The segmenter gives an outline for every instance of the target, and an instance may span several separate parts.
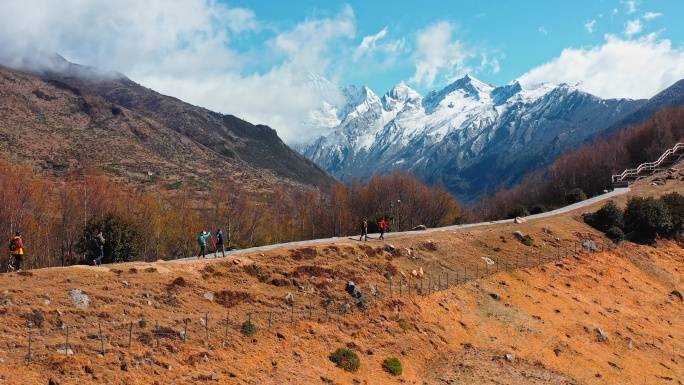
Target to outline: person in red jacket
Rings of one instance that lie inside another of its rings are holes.
[[[21,231],[16,231],[14,236],[11,241],[10,246],[10,254],[14,257],[14,261],[10,266],[11,269],[15,271],[20,271],[24,253],[24,246],[21,237]]]
[[[378,227],[380,232],[380,236],[379,238],[380,240],[384,240],[384,234],[388,227],[388,225],[384,219],[385,218],[381,219],[379,223],[378,222]]]

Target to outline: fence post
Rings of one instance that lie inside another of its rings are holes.
[[[412,296],[411,295],[411,276],[409,276],[408,289],[408,297]]]
[[[438,291],[442,290],[441,289],[441,272],[438,276]]]
[[[457,270],[456,275],[456,286],[460,285],[459,284],[459,273]]]
[[[268,331],[272,330],[271,329],[272,323],[272,311],[273,310],[269,311],[269,316],[268,327]],[[326,318],[327,316],[327,306],[326,308]]]
[[[499,272],[499,268],[500,262],[501,257],[497,257],[496,264],[496,270],[497,274]]]
[[[294,324],[294,303],[292,303],[291,308],[291,323]]]
[[[393,285],[392,283],[393,281],[391,277],[389,280],[389,295],[392,296],[393,294]],[[379,287],[378,285],[378,289],[379,291]],[[377,304],[377,301],[376,302]]]
[[[183,341],[186,342],[187,340],[187,332],[188,320],[187,316],[184,320],[184,324],[185,324],[184,328]]]
[[[488,274],[488,265],[486,260],[484,261],[485,267],[485,278]]]
[[[132,337],[133,323],[131,320],[129,327],[129,342],[128,347],[130,348],[132,344]]]
[[[467,282],[467,267],[468,266],[464,267],[464,279],[463,281],[464,283]]]
[[[403,280],[400,280],[399,284],[400,292],[400,299],[403,295]]]
[[[69,326],[66,326],[66,336],[65,351],[65,355],[68,355],[68,350],[69,330]]]
[[[28,337],[28,352],[27,356],[28,364],[32,363],[31,362],[31,340],[32,342],[31,335],[31,331],[29,328]]]
[[[155,327],[156,343],[156,347],[159,348],[159,333],[158,318],[155,323]]]
[[[103,340],[101,327],[101,323],[99,322],[98,321],[99,336],[101,344],[101,353],[104,357],[105,353],[105,352]]]
[[[227,340],[229,328],[229,312],[227,312],[226,323],[225,334],[224,339],[226,339]],[[270,319],[269,321],[269,330],[270,328]]]
[[[205,339],[208,343],[209,329],[209,324],[208,313],[205,313]]]
[[[509,270],[509,257],[507,254],[506,259],[506,264],[505,269],[507,273]]]
[[[476,264],[476,274],[475,279],[479,279],[479,264]]]
[[[450,273],[446,272],[446,287],[448,290],[449,286],[449,274]]]
[[[423,282],[424,280],[422,276],[420,282],[421,295],[425,295],[423,286]]]
[[[310,299],[309,314],[310,318],[309,316],[310,321],[312,321],[312,317],[313,311],[312,301]],[[377,302],[377,291],[376,293],[376,304]]]

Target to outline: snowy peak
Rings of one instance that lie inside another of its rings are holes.
[[[468,100],[482,103],[490,99],[490,94],[495,88],[476,79],[467,74],[462,78],[455,81],[440,91],[432,91],[427,95],[423,101],[423,106],[428,114],[434,112],[438,106],[443,105],[447,107],[451,107],[455,104],[462,104],[464,100]]]
[[[408,104],[410,104],[419,106],[422,100],[422,96],[416,91],[411,88],[403,81],[396,85],[383,96],[382,100],[383,106],[386,111],[398,111],[403,109]]]

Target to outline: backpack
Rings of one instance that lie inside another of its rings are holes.
[[[9,249],[11,251],[16,251],[17,249],[17,247],[15,239],[10,240]]]
[[[216,243],[221,244],[223,244],[224,243],[223,234],[224,233],[221,232],[217,233],[216,242]]]
[[[100,246],[99,242],[97,238],[93,238],[91,244],[92,242],[92,247],[95,252],[99,252]]]

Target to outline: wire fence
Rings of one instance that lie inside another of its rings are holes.
[[[240,304],[224,313],[211,312],[183,316],[178,318],[142,319],[126,322],[89,322],[68,324],[64,323],[55,328],[34,327],[26,329],[15,337],[5,341],[3,349],[14,362],[47,362],[53,355],[104,355],[110,352],[137,347],[174,349],[178,344],[194,344],[200,346],[230,341],[238,336],[247,337],[261,333],[278,334],[278,330],[302,322],[341,323],[348,317],[359,317],[389,310],[401,315],[400,303],[425,296],[498,273],[533,267],[549,263],[556,263],[567,257],[608,250],[614,244],[609,241],[603,241],[590,251],[584,250],[582,242],[576,241],[571,245],[561,245],[511,256],[483,257],[483,263],[453,271],[444,271],[393,277],[379,283],[370,283],[370,290],[365,290],[368,294],[358,298],[351,295],[342,300],[331,298],[316,303],[312,301],[305,303],[292,301],[278,305],[270,310],[255,310],[248,304]]]

